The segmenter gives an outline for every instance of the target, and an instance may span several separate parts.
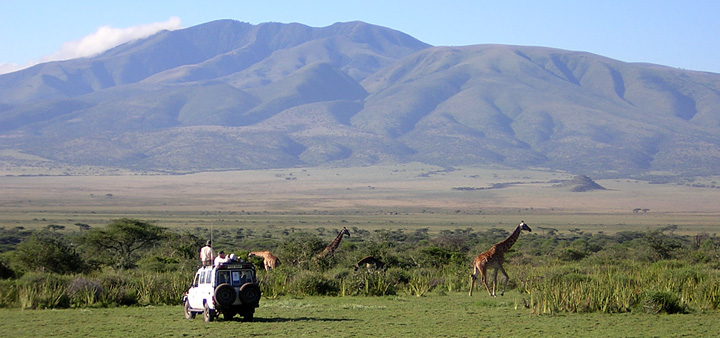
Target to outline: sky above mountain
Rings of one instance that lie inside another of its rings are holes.
[[[412,0],[384,1],[369,0],[352,2],[328,0],[292,1],[248,1],[222,0],[207,2],[180,0],[171,2],[126,0],[93,2],[48,0],[28,1],[2,0],[0,6],[0,73],[6,73],[42,62],[88,56],[130,40],[145,37],[161,29],[180,29],[219,19],[232,19],[257,24],[264,22],[296,22],[315,27],[324,27],[336,22],[361,21],[402,31],[424,42],[437,46],[485,44],[490,43],[549,47],[589,52],[628,62],[648,62],[686,69],[720,73],[720,19],[720,1],[710,0],[683,1],[661,0],[615,0],[580,2],[568,0],[524,1],[449,0],[445,1]]]

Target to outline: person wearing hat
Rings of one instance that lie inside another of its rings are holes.
[[[217,266],[226,263],[230,261],[230,257],[226,256],[225,252],[221,250],[218,255],[219,256],[214,259],[214,265]]]
[[[208,240],[205,246],[201,248],[200,253],[200,258],[202,266],[211,266],[213,263],[215,256],[215,254],[212,248],[212,241]]]

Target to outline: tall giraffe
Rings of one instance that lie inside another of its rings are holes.
[[[248,253],[248,258],[256,257],[255,256],[263,258],[264,267],[266,271],[270,271],[271,269],[275,269],[279,264],[280,266],[280,261],[277,256],[273,255],[270,251],[256,251]]]
[[[333,256],[335,251],[338,247],[344,235],[346,235],[350,238],[350,233],[344,226],[337,236],[322,252],[317,255],[317,258],[331,257]]]
[[[471,282],[469,294],[472,297],[473,289],[479,272],[481,275],[481,281],[491,297],[496,297],[497,281],[498,270],[504,275],[504,282],[503,289],[501,296],[504,294],[509,278],[502,265],[504,261],[504,254],[511,248],[518,238],[522,230],[532,231],[528,225],[522,220],[511,235],[506,239],[493,245],[490,249],[478,255],[473,262],[473,272],[471,275]],[[493,288],[491,293],[486,281],[486,271],[488,267],[494,268],[493,281]]]

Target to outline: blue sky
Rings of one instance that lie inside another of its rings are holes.
[[[358,20],[399,30],[427,43],[438,46],[484,44],[489,43],[540,46],[589,52],[628,62],[648,62],[680,68],[720,73],[720,0],[655,1],[643,0],[572,1],[550,0],[524,1],[447,0],[443,1],[367,0],[353,2],[340,0],[273,1],[269,0],[200,1],[178,0],[171,1],[135,0],[116,1],[52,0],[0,0],[0,73],[36,63],[91,54],[126,40],[149,34],[159,29],[174,29],[188,27],[218,19],[234,19],[255,24],[266,22],[296,22],[315,27],[323,27],[334,23]]]

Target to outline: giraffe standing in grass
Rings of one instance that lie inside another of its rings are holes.
[[[270,271],[271,269],[275,269],[279,264],[280,266],[280,261],[277,256],[273,255],[270,251],[255,251],[250,253],[249,251],[248,258],[256,257],[262,257],[263,259],[264,267],[266,271]]]
[[[507,239],[495,244],[488,250],[478,255],[473,262],[473,271],[471,275],[471,282],[469,294],[472,297],[473,289],[479,272],[481,276],[481,281],[491,297],[496,297],[497,281],[498,270],[504,275],[504,281],[503,290],[501,296],[504,294],[509,278],[502,265],[504,261],[504,255],[514,244],[523,230],[532,231],[522,220],[511,235]],[[487,284],[486,275],[486,271],[488,267],[494,268],[492,293]]]
[[[350,237],[350,233],[344,226],[337,236],[322,252],[317,255],[317,258],[331,257],[333,256],[341,241],[343,237],[343,236],[348,235],[346,236]]]

